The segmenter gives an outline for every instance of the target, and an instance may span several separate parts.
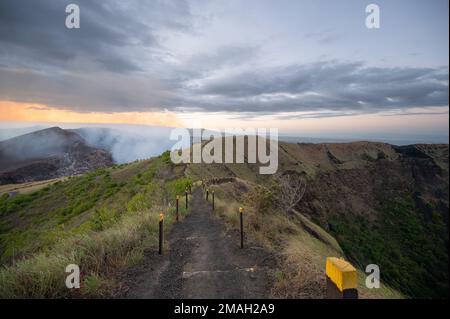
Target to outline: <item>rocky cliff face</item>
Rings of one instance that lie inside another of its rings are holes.
[[[69,176],[84,173],[96,169],[106,167],[113,165],[113,161],[111,156],[107,151],[89,146],[83,138],[74,132],[67,131],[57,127],[54,127],[19,136],[2,142],[0,142],[0,184],[7,184],[28,182],[55,178],[65,176]]]
[[[375,143],[352,143],[346,144],[312,145],[284,145],[291,160],[284,159],[283,166],[292,168],[292,159],[299,160],[297,171],[309,172],[307,192],[297,208],[337,238],[347,256],[356,264],[362,268],[369,264],[379,265],[383,279],[409,296],[442,298],[448,296],[449,234],[449,180],[448,163],[449,149],[448,145],[415,145],[400,147]]]

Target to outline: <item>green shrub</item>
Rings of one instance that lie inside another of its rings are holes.
[[[111,213],[109,213],[106,209],[102,208],[100,209],[96,209],[91,219],[91,226],[93,230],[98,231],[104,230],[111,226],[112,224],[116,219],[116,218],[115,214]]]
[[[0,199],[0,216],[2,215],[11,213],[15,211],[23,209],[31,204],[32,201],[38,198],[44,193],[37,192],[30,194],[19,194],[10,199],[8,194],[4,194]]]
[[[143,193],[139,193],[135,195],[134,195],[132,199],[127,203],[127,211],[130,212],[144,211],[149,209],[151,208],[151,204],[148,197]]]
[[[166,190],[170,198],[175,198],[175,196],[184,194],[185,190],[190,186],[192,186],[192,181],[188,178],[186,178],[182,177],[184,178],[179,178],[175,180],[166,183]]]
[[[164,151],[166,152],[162,153],[160,157],[163,163],[168,164],[172,164],[172,162],[170,156],[170,151]]]

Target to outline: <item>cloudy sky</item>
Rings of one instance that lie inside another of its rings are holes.
[[[448,0],[376,0],[381,10],[381,29],[367,29],[365,8],[372,1],[356,0],[339,1],[327,0],[160,0],[143,1],[97,0],[0,0],[0,117],[1,123],[24,121],[38,122],[117,123],[219,128],[228,127],[277,127],[283,132],[305,135],[342,136],[385,136],[399,134],[448,137],[448,85],[449,81]],[[71,3],[79,4],[81,12],[81,29],[67,29],[65,7]]]

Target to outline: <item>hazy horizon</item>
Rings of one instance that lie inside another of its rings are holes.
[[[397,145],[424,144],[449,144],[449,135],[436,135],[430,134],[426,135],[402,134],[395,135],[389,134],[385,135],[379,134],[367,134],[363,135],[339,134],[332,135],[322,134],[317,134],[305,135],[279,131],[280,140],[287,142],[333,143],[340,143],[358,141],[365,141],[382,142]],[[121,124],[81,123],[54,123],[36,122],[32,123],[28,122],[8,122],[0,121],[0,141],[17,136],[39,130],[56,126],[65,129],[98,128],[104,128],[127,133],[127,135],[134,135],[135,137],[150,136],[149,132],[154,132],[158,129],[166,131],[167,135],[172,127],[164,126]]]

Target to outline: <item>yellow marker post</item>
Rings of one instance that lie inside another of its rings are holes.
[[[176,220],[178,223],[179,219],[179,201],[180,197],[178,194],[176,197]]]
[[[163,251],[163,246],[164,236],[163,229],[164,215],[162,212],[159,217],[160,217],[159,224],[159,254],[161,255]]]
[[[326,268],[327,290],[327,299],[357,299],[358,297],[357,284],[358,280],[357,275],[357,270],[348,262],[343,259],[334,257],[328,257],[326,261]]]
[[[241,207],[239,208],[240,222],[240,241],[241,249],[245,248],[244,247],[244,235],[243,218],[243,208]]]

